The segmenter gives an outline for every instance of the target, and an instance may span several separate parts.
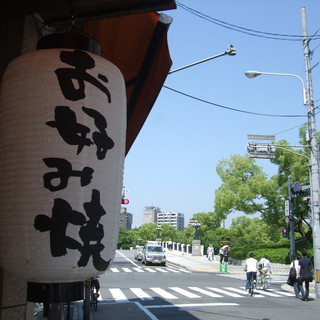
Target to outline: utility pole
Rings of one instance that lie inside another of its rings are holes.
[[[303,6],[301,9],[303,38],[304,54],[306,81],[306,104],[308,108],[308,126],[309,144],[311,149],[310,160],[310,179],[311,211],[311,223],[313,230],[314,263],[315,275],[315,293],[317,298],[320,299],[320,234],[319,189],[320,188],[319,181],[319,153],[316,136],[316,127],[314,107],[313,87],[312,84],[310,55],[309,44],[309,39],[307,30],[306,15],[306,10]]]
[[[294,228],[295,228],[294,218],[293,203],[292,186],[292,178],[290,175],[288,178],[288,192],[289,198],[288,196],[289,204],[289,216],[290,236],[290,253],[291,261],[294,261],[295,259],[296,252],[295,247],[295,232]]]

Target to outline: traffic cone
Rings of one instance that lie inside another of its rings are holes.
[[[228,272],[228,265],[229,264],[225,263],[224,272]]]
[[[220,267],[219,272],[223,272],[222,269],[222,264],[220,262]]]

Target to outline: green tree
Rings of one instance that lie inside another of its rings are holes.
[[[160,233],[162,242],[163,241],[169,241],[170,239],[175,242],[179,242],[179,239],[177,231],[175,227],[171,225],[167,224],[162,224],[161,227],[161,231]]]
[[[120,226],[119,230],[118,243],[117,247],[118,249],[122,248],[124,249],[128,249],[133,246],[135,237],[135,232],[132,230],[128,230],[122,226]]]
[[[254,244],[269,242],[272,239],[268,233],[269,229],[267,224],[262,220],[258,218],[253,218],[251,219],[244,216],[233,219],[229,230],[230,234],[231,241],[230,245],[240,246]]]
[[[146,223],[148,224],[144,224],[138,228],[138,237],[142,240],[141,243],[143,244],[147,241],[155,241],[157,236],[157,225],[153,223]]]
[[[278,191],[278,185],[274,179],[268,179],[262,168],[255,163],[255,160],[247,156],[232,155],[229,160],[223,159],[217,164],[217,172],[222,181],[220,188],[215,193],[215,199],[214,206],[216,219],[220,221],[225,220],[230,213],[235,212],[242,212],[247,215],[259,213],[264,220],[269,224],[278,225],[281,218],[283,218],[283,199]]]

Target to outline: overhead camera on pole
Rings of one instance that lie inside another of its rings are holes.
[[[271,141],[268,143],[261,143],[251,142],[247,144],[247,150],[250,157],[255,158],[269,159],[273,159],[275,158],[276,146],[273,144],[270,142],[276,140],[274,135],[258,135],[248,134],[248,139],[259,140],[266,140]]]

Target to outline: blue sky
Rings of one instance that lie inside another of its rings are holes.
[[[143,207],[153,205],[167,211],[184,213],[186,223],[194,213],[213,211],[215,190],[222,184],[216,172],[216,166],[220,160],[233,154],[246,155],[247,134],[265,134],[276,135],[276,140],[286,139],[291,144],[298,144],[298,129],[306,120],[307,111],[302,102],[302,86],[299,80],[293,77],[271,76],[261,76],[251,80],[244,76],[246,70],[296,74],[305,80],[305,68],[302,41],[291,41],[293,35],[302,35],[301,6],[306,8],[308,34],[315,35],[320,27],[320,0],[270,0],[266,1],[246,0],[179,0],[177,9],[163,12],[173,18],[168,34],[169,47],[174,69],[226,51],[230,43],[238,50],[236,56],[224,56],[169,75],[164,85],[192,96],[217,104],[244,111],[274,115],[300,115],[304,117],[268,117],[233,111],[198,101],[172,91],[166,88],[162,89],[150,114],[125,160],[124,180],[123,184],[128,191],[127,198],[131,200],[126,210],[133,214],[133,227],[141,226]],[[315,101],[319,98],[320,64],[320,40],[312,40],[309,47],[313,52],[312,64],[313,68],[313,85]],[[258,37],[240,32],[212,23],[210,17],[249,30]],[[271,164],[269,160],[255,160],[270,175],[276,174],[276,167]],[[208,16],[206,20],[182,8],[179,3]],[[278,36],[281,40],[267,39],[266,35],[256,31],[290,36]]]

